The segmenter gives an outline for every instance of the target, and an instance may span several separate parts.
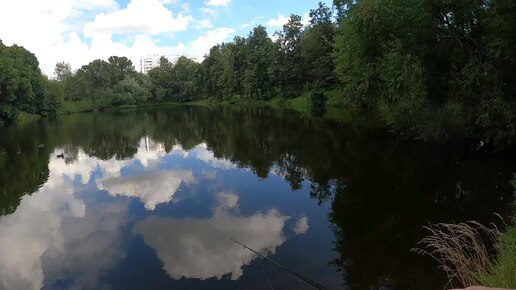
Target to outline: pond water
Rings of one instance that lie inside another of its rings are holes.
[[[358,120],[351,124],[311,118],[293,112],[258,108],[233,108],[171,107],[114,113],[77,114],[21,126],[0,128],[0,289],[278,289],[316,289],[231,240],[235,239],[267,257],[329,289],[443,289],[446,279],[430,258],[417,255],[410,251],[426,233],[422,227],[430,223],[475,220],[484,222],[497,221],[494,212],[504,215],[508,212],[513,192],[510,181],[515,170],[514,153],[506,152],[488,156],[472,149],[446,144],[400,141],[383,128]]]

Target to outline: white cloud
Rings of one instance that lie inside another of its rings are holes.
[[[96,204],[88,204],[83,200],[76,196],[74,186],[71,180],[65,176],[53,172],[51,167],[49,181],[36,192],[23,198],[15,213],[0,218],[0,257],[0,289],[25,290],[36,290],[42,287],[44,282],[50,285],[63,275],[73,273],[75,279],[69,289],[100,289],[100,278],[107,270],[111,269],[115,262],[123,256],[120,244],[122,240],[121,230],[125,225],[125,216],[127,204],[123,203],[109,204],[102,203]]]
[[[228,159],[220,158],[215,157],[213,152],[207,149],[207,147],[205,143],[200,143],[202,144],[197,145],[193,154],[196,158],[203,161],[209,165],[214,168],[223,169],[227,170],[237,168],[237,165],[229,160]]]
[[[242,267],[256,258],[255,254],[231,241],[229,236],[244,243],[252,248],[265,254],[274,252],[285,240],[283,232],[285,224],[289,217],[281,215],[279,211],[272,209],[265,213],[259,213],[249,216],[242,216],[238,214],[238,196],[232,193],[219,193],[217,196],[219,204],[214,208],[212,217],[205,219],[192,218],[178,219],[171,219],[152,217],[136,225],[134,231],[142,235],[146,243],[155,249],[158,256],[163,263],[163,268],[172,278],[179,279],[183,277],[190,278],[206,279],[214,277],[219,279],[226,274],[231,274],[231,279],[235,280],[242,276]]]
[[[215,9],[207,7],[201,7],[200,9],[199,7],[199,11],[205,15],[207,15],[212,17],[216,17],[218,14],[218,13]]]
[[[214,45],[219,44],[225,41],[234,34],[235,30],[234,28],[220,27],[222,28],[217,28],[209,31],[202,35],[191,43],[191,49],[188,51],[194,56],[202,56],[208,53],[209,51]]]
[[[284,24],[285,24],[288,22],[289,18],[283,15],[279,14],[277,18],[273,18],[268,20],[267,23],[266,23],[269,28],[282,28]]]
[[[213,28],[213,23],[212,25],[211,20],[207,19],[201,19],[203,20],[196,21],[194,25],[195,25],[195,28],[199,30],[204,29],[209,29]]]
[[[15,1],[0,1],[0,36],[5,45],[18,44],[35,53],[39,60],[44,71],[48,74],[52,70],[61,53],[67,51],[61,47],[66,44],[66,48],[73,52],[76,58],[82,58],[83,48],[77,50],[79,44],[83,45],[77,36],[81,31],[82,23],[86,21],[87,15],[93,14],[103,11],[112,11],[118,7],[117,3],[113,0],[100,0],[88,1],[76,0],[66,1],[52,0],[48,1],[32,0],[19,0]]]
[[[57,281],[62,278],[65,273],[74,277],[72,285],[67,289],[108,289],[101,279],[117,262],[125,257],[125,252],[123,246],[123,228],[127,226],[127,203],[123,202],[111,203],[103,203],[87,204],[85,217],[62,219],[61,230],[63,238],[63,244],[61,248],[56,248],[51,245],[42,258],[45,281]]]
[[[74,152],[59,148],[50,155],[48,179],[37,192],[23,197],[16,211],[12,214],[0,217],[0,289],[27,290],[41,289],[44,282],[51,287],[54,282],[66,275],[73,275],[74,279],[69,289],[106,289],[100,279],[119,260],[124,256],[122,232],[127,223],[126,217],[128,202],[118,200],[113,203],[97,202],[90,198],[82,199],[76,191],[85,187],[98,169],[105,180],[119,180],[119,184],[112,182],[115,187],[124,183],[124,178],[120,177],[121,169],[138,161],[146,168],[164,156],[164,145],[144,137],[140,142],[135,158],[128,160],[103,160],[86,155],[82,149],[78,149],[75,156],[70,155],[65,158],[74,161],[67,164],[64,159],[57,158],[57,154]],[[118,189],[125,195],[142,194],[139,198],[151,209],[160,203],[170,200],[181,182],[191,183],[195,181],[191,171],[157,172],[153,177],[142,175],[143,183],[138,184],[136,179],[127,179],[127,190]],[[184,155],[184,150],[179,146],[174,146],[172,154]],[[76,177],[80,177],[83,184],[78,186],[74,181]],[[162,188],[157,188],[156,183],[167,189],[165,194]]]
[[[255,17],[255,18],[248,22],[240,25],[240,29],[241,29],[250,28],[248,27],[254,26],[263,20],[263,17]]]
[[[300,218],[296,223],[293,230],[296,235],[304,234],[308,231],[309,227],[309,222],[308,217],[304,216]]]
[[[211,6],[226,6],[230,4],[231,0],[209,0],[205,2],[206,5]]]
[[[184,31],[192,20],[192,16],[187,16],[180,14],[175,17],[170,10],[166,8],[160,0],[131,0],[127,8],[109,13],[103,13],[96,16],[94,21],[86,25],[84,30],[85,36],[94,36],[97,34],[118,34],[133,33],[156,34],[171,32]]]
[[[140,140],[136,154],[131,160],[118,160],[114,157],[108,160],[104,160],[94,157],[89,156],[81,149],[79,149],[75,162],[67,164],[64,160],[54,157],[58,154],[62,154],[64,150],[59,148],[55,150],[49,162],[50,177],[48,182],[52,182],[54,176],[65,176],[73,180],[77,177],[81,177],[82,184],[89,183],[92,174],[97,168],[100,169],[103,178],[110,178],[119,177],[122,168],[131,164],[138,160],[143,167],[148,170],[153,168],[152,166],[158,164],[159,160],[167,154],[163,144],[154,141],[147,137],[145,137]],[[179,146],[175,146],[170,154],[179,154],[185,157],[186,152]]]
[[[308,26],[310,24],[311,18],[312,17],[310,17],[308,12],[306,12],[303,16],[301,22],[304,26]]]
[[[97,184],[100,189],[107,190],[111,196],[120,196],[137,197],[143,202],[147,210],[155,210],[157,205],[170,202],[175,194],[183,183],[190,184],[194,183],[195,179],[191,170],[187,171],[177,170],[175,171],[160,171],[149,174],[111,178],[97,180]]]
[[[161,158],[166,155],[165,146],[161,143],[153,141],[150,137],[143,137],[140,141],[138,150],[133,159],[138,160],[144,167],[148,168],[153,163],[158,163]]]
[[[70,63],[73,69],[77,69],[81,66],[97,58],[106,59],[111,55],[128,56],[138,68],[139,58],[149,54],[159,54],[168,55],[183,54],[186,50],[186,45],[180,42],[168,45],[160,45],[158,41],[160,35],[186,30],[193,18],[183,12],[173,14],[164,4],[169,4],[174,1],[146,0],[132,0],[126,8],[120,9],[115,0],[95,0],[91,1],[73,0],[68,1],[58,0],[41,1],[37,0],[18,0],[14,1],[0,1],[0,37],[6,45],[18,44],[35,53],[39,60],[42,71],[52,77],[56,62],[63,61]],[[122,35],[130,41],[126,43],[113,40],[114,33]],[[89,37],[88,41],[82,39],[82,35]],[[26,22],[30,18],[30,25]]]
[[[50,246],[62,248],[63,238],[60,226],[64,217],[80,217],[85,215],[85,206],[83,201],[73,197],[73,185],[62,177],[53,182],[52,186],[45,185],[37,192],[30,196],[25,196],[14,214],[3,217],[0,221],[0,255],[3,259],[0,259],[0,283],[1,289],[41,289],[44,278],[41,257]]]

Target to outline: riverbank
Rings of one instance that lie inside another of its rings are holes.
[[[118,107],[100,106],[102,107],[95,106],[89,101],[81,101],[77,102],[67,102],[63,103],[63,106],[59,114],[64,114],[81,113],[99,111],[105,111],[133,109],[143,107],[165,106],[176,105],[181,105],[182,103],[170,101],[164,102],[158,102],[146,103],[138,105],[123,105]]]
[[[262,106],[280,109],[289,109],[294,110],[304,115],[312,115],[309,103],[309,95],[313,92],[309,90],[305,90],[300,96],[290,99],[285,99],[281,97],[277,97],[267,100],[260,100],[245,98],[241,98],[240,96],[236,96],[221,101],[219,100],[209,98],[182,103],[188,105],[213,106],[225,105],[229,106],[233,105],[238,106]],[[353,115],[351,110],[349,108],[349,103],[346,98],[342,98],[342,92],[338,87],[334,88],[325,89],[324,93],[327,98],[326,105],[326,111],[321,117],[342,122],[347,122],[351,121]]]
[[[499,289],[516,289],[516,231],[515,218],[509,216],[508,221],[504,222],[501,228],[492,223],[488,226],[475,221],[459,223],[444,223],[431,225],[425,228],[431,233],[418,243],[418,247],[412,250],[417,253],[430,256],[439,263],[439,268],[445,271],[448,278],[448,286],[457,287],[469,287],[479,285]],[[511,181],[512,187],[516,186],[516,177]]]
[[[512,289],[516,289],[516,227],[510,227],[502,233],[499,245],[499,252],[493,267],[489,273],[481,273],[479,276],[479,282],[484,285],[490,287],[494,287]]]
[[[210,98],[205,98],[197,100],[185,102],[170,101],[162,102],[145,103],[140,105],[125,105],[117,107],[101,106],[95,106],[89,101],[67,102],[63,103],[60,114],[84,113],[87,112],[100,111],[125,110],[146,107],[187,105],[204,106],[252,106],[261,106],[279,109],[289,109],[294,110],[305,115],[311,115],[309,100],[310,90],[305,90],[300,96],[292,99],[285,99],[281,97],[276,97],[269,100],[260,100],[244,98],[236,96],[222,100],[218,100]],[[348,122],[352,120],[352,114],[348,107],[348,102],[341,95],[342,93],[339,88],[330,88],[323,91],[327,98],[327,103],[326,112],[321,116],[332,120]]]

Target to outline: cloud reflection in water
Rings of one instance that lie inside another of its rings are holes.
[[[158,256],[163,263],[163,268],[173,279],[188,278],[208,279],[214,277],[220,280],[225,274],[230,274],[232,280],[236,280],[242,276],[243,272],[242,267],[250,263],[256,257],[254,253],[232,242],[229,236],[245,243],[252,248],[263,253],[275,253],[277,247],[281,246],[286,240],[283,230],[289,217],[281,214],[277,209],[271,209],[264,213],[256,213],[250,216],[243,216],[239,214],[238,202],[239,198],[236,194],[222,192],[217,194],[217,204],[213,210],[213,216],[207,219],[191,218],[180,219],[151,217],[137,224],[134,228],[134,232],[142,235],[146,244],[154,248]]]

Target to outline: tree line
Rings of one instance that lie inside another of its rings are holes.
[[[334,0],[331,8],[321,2],[309,12],[310,22],[304,27],[300,15],[292,15],[281,30],[270,36],[264,26],[258,25],[245,37],[237,36],[231,41],[212,47],[201,64],[182,56],[174,64],[165,58],[146,75],[136,72],[131,61],[124,57],[113,56],[106,61],[96,60],[74,72],[64,63],[56,64],[56,81],[42,78],[35,58],[21,58],[11,51],[23,49],[17,46],[0,48],[1,62],[0,70],[6,70],[10,63],[17,62],[11,76],[1,73],[0,110],[2,120],[12,120],[16,109],[46,115],[58,110],[60,101],[88,101],[96,108],[164,101],[187,101],[206,98],[218,100],[235,99],[267,100],[277,97],[285,99],[296,98],[304,92],[312,92],[307,99],[312,108],[326,107],[325,89],[339,88],[339,96],[334,103],[360,114],[366,112],[379,116],[395,131],[403,136],[427,139],[470,138],[484,143],[503,145],[511,143],[516,134],[515,118],[516,72],[516,2],[501,0],[467,0],[453,1],[431,0]],[[11,83],[17,77],[26,81],[16,83],[16,88]]]
[[[0,123],[4,122],[9,123],[15,121],[21,111],[44,116],[54,116],[60,109],[62,93],[60,91],[60,86],[56,81],[50,80],[42,74],[39,68],[39,63],[35,55],[22,47],[15,45],[8,47],[3,44],[0,39]]]

